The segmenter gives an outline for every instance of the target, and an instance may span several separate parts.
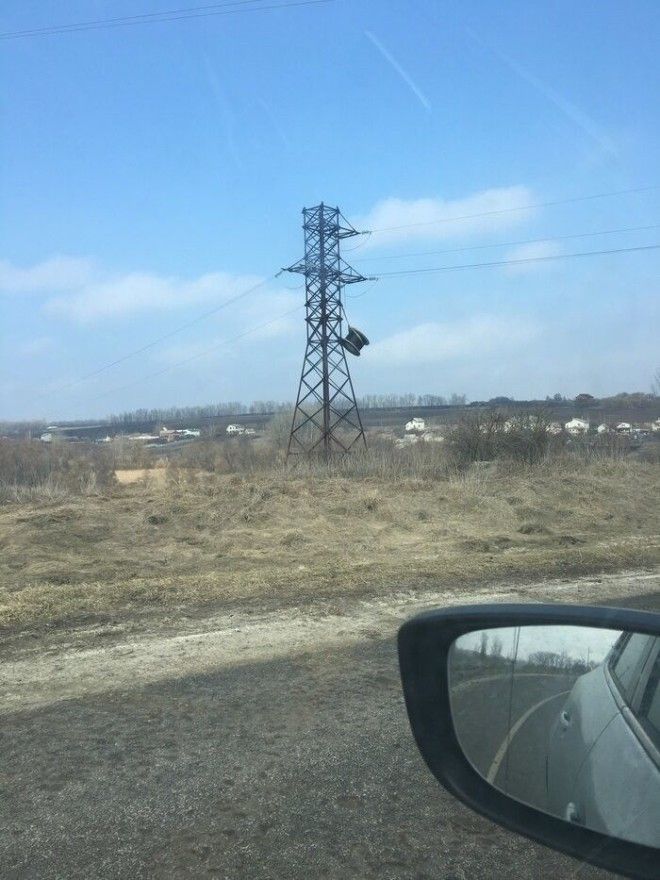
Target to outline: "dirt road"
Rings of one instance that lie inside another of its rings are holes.
[[[496,587],[471,594],[425,593],[303,609],[225,613],[222,617],[161,622],[131,630],[118,625],[5,644],[1,686],[2,798],[0,802],[0,862],[2,878],[254,878],[478,878],[530,878],[609,877],[507,833],[464,809],[435,783],[418,756],[409,731],[398,678],[394,637],[399,621],[425,606],[472,601],[508,600],[605,601],[659,608],[660,574],[648,572],[567,582],[546,582],[508,593]]]

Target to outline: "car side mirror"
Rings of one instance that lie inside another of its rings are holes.
[[[660,615],[621,609],[529,604],[525,605],[482,605],[453,608],[421,615],[403,625],[398,640],[403,689],[412,730],[423,757],[439,782],[467,805],[505,827],[598,866],[644,880],[657,877],[660,842]]]

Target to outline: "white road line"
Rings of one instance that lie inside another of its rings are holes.
[[[493,784],[499,770],[501,763],[504,758],[512,740],[520,729],[528,719],[535,711],[548,702],[561,696],[564,696],[570,692],[568,690],[544,699],[539,702],[526,711],[518,720],[509,731],[499,748],[488,771],[486,778],[489,783]]]
[[[501,680],[510,680],[510,673],[503,675],[492,675],[466,680],[450,687],[451,694],[462,690],[467,687],[488,681]],[[515,673],[515,679],[526,677],[547,677],[556,678],[563,677],[553,673]]]

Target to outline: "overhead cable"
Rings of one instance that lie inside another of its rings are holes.
[[[660,224],[652,224],[643,226],[627,227],[589,232],[558,235],[549,235],[541,238],[492,243],[440,250],[430,250],[418,252],[380,256],[364,257],[353,261],[360,263],[368,261],[405,259],[422,256],[448,254],[503,247],[509,247],[541,243],[578,238],[595,237],[603,235],[619,234],[640,231],[646,231],[660,228]]]
[[[292,0],[292,2],[285,2],[264,4],[261,0],[229,0],[229,2],[214,4],[203,7],[194,7],[158,13],[147,13],[110,19],[103,19],[59,25],[54,25],[26,30],[0,33],[0,40],[10,40],[42,36],[48,36],[137,25],[171,22],[250,12],[257,12],[287,8],[309,6],[333,2],[335,0]]]
[[[558,200],[510,207],[469,214],[439,218],[434,220],[363,230],[363,234],[372,234],[418,227],[422,227],[504,214],[533,209],[550,207],[630,194],[653,191],[660,189],[660,184],[654,185],[587,195]]]
[[[281,275],[282,270],[261,281],[247,289],[223,301],[216,306],[143,345],[126,353],[114,360],[104,364],[97,368],[70,382],[37,396],[35,400],[75,387],[104,372],[154,347],[160,343],[178,334],[184,330],[217,313],[232,304],[245,298]]]
[[[548,255],[534,257],[477,263],[403,270],[378,273],[378,278],[427,273],[452,271],[470,269],[496,267],[566,259],[575,258],[655,250],[660,248],[660,243],[652,245],[584,252]]]

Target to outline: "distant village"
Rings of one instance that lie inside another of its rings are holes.
[[[624,421],[612,423],[603,422],[599,424],[592,423],[587,419],[575,417],[565,422],[553,421],[543,425],[544,430],[553,435],[560,435],[564,433],[572,437],[593,435],[597,436],[610,435],[619,435],[626,436],[633,440],[641,440],[656,434],[660,438],[660,419],[636,423]],[[454,426],[450,425],[435,426],[427,425],[426,419],[415,417],[405,423],[405,435],[394,440],[396,446],[400,448],[419,442],[443,442],[444,434]],[[493,426],[494,430],[509,432],[519,429],[532,429],[542,424],[536,415],[532,415],[514,419],[507,419]],[[484,424],[483,431],[489,430]]]
[[[164,426],[153,433],[118,433],[113,436],[109,434],[93,439],[97,443],[109,443],[116,439],[143,444],[147,447],[158,447],[175,443],[179,444],[199,439],[202,435],[201,429],[193,428],[184,428],[170,429]],[[82,438],[71,432],[71,429],[53,425],[47,427],[46,431],[40,435],[40,440],[45,443],[56,441],[79,441],[86,438]],[[230,437],[256,437],[258,433],[255,428],[239,424],[229,424],[225,430],[225,434]]]
[[[652,436],[660,437],[660,417],[652,421],[636,422],[621,421],[594,423],[585,418],[574,417],[565,422],[556,421],[542,422],[537,415],[532,414],[498,421],[488,429],[505,432],[522,429],[536,429],[541,425],[549,434],[576,437],[619,435],[627,437],[632,441],[639,441]],[[110,443],[117,440],[139,444],[147,448],[166,447],[172,449],[202,438],[202,430],[198,428],[170,428],[163,426],[152,432],[144,432],[107,434],[95,437],[93,442],[103,444]],[[428,419],[415,416],[402,424],[391,424],[388,430],[379,432],[390,439],[398,449],[420,442],[443,442],[445,437],[456,425],[450,422],[438,425]],[[240,423],[230,423],[214,435],[216,440],[224,436],[228,439],[258,439],[264,432]],[[73,428],[51,425],[39,436],[42,443],[89,440],[91,438],[78,436]]]
[[[96,438],[94,442],[99,443],[109,443],[118,437],[130,441],[141,443],[147,446],[158,446],[182,441],[187,442],[200,438],[202,430],[189,428],[177,429],[169,429],[164,426],[155,433],[137,433],[119,434],[114,437],[109,435]],[[46,431],[39,436],[41,441],[47,443],[55,441],[78,441],[82,439],[67,428],[62,428],[55,425],[47,427]]]
[[[401,448],[419,442],[439,443],[465,421],[476,421],[484,432],[543,431],[569,439],[582,437],[592,442],[609,437],[627,438],[630,449],[646,439],[660,441],[660,395],[635,392],[599,399],[583,393],[571,399],[557,395],[541,400],[518,401],[505,397],[467,403],[464,397],[455,395],[456,401],[424,395],[374,395],[359,402],[362,421],[367,434]],[[43,443],[80,442],[100,444],[127,443],[168,453],[182,446],[202,440],[245,442],[262,440],[273,433],[273,420],[288,420],[289,405],[263,400],[246,406],[238,402],[162,410],[138,410],[94,422],[63,422],[58,424],[6,423],[0,427],[0,436],[8,440],[39,438]]]

